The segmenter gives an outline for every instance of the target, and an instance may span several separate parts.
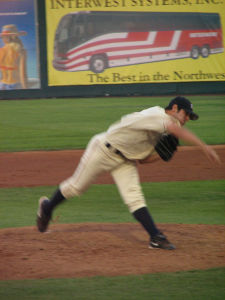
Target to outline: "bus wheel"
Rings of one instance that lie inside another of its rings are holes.
[[[203,45],[201,49],[201,54],[203,58],[207,58],[208,57],[210,53],[210,49],[208,45]]]
[[[95,73],[102,73],[105,69],[106,68],[108,67],[107,59],[105,55],[95,55],[91,58],[90,63],[90,70]]]
[[[199,47],[197,46],[193,46],[191,50],[191,55],[190,53],[191,58],[196,59],[199,57]]]

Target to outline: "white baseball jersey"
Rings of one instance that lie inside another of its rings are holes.
[[[158,106],[157,106],[124,116],[120,121],[112,125],[108,130],[106,134],[106,140],[114,147],[123,153],[126,158],[131,159],[143,159],[145,158],[154,152],[154,147],[158,140],[161,135],[167,133],[166,128],[166,124],[172,121],[178,123],[180,122],[171,116],[165,113],[164,109]]]

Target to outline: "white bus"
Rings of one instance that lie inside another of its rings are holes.
[[[113,67],[131,65],[185,58],[189,57],[196,60],[200,55],[205,59],[211,54],[220,53],[224,51],[223,45],[221,24],[219,14],[215,13],[151,12],[114,12],[84,11],[82,12],[76,12],[65,15],[60,21],[55,34],[54,53],[53,65],[55,69],[69,72],[90,70],[95,73],[102,73],[105,69]]]

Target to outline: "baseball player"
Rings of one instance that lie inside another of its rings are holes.
[[[172,250],[176,248],[157,227],[146,205],[145,199],[141,188],[139,176],[137,168],[137,163],[150,163],[160,159],[169,161],[176,151],[179,139],[200,147],[210,161],[218,163],[220,162],[219,158],[215,151],[204,143],[194,134],[183,127],[188,120],[198,120],[198,115],[193,111],[193,107],[190,101],[184,97],[176,97],[170,101],[169,105],[165,109],[158,106],[153,107],[126,115],[118,122],[109,127],[107,131],[94,136],[90,141],[73,175],[61,183],[56,191],[50,199],[42,196],[39,200],[39,206],[37,216],[37,227],[40,232],[44,232],[47,230],[54,208],[66,199],[80,195],[85,192],[98,175],[105,171],[110,172],[118,188],[123,201],[127,205],[130,212],[138,222],[140,222],[149,235],[150,239],[149,248],[158,248]]]

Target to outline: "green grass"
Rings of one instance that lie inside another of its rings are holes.
[[[156,183],[146,183],[142,184],[147,201],[148,206],[154,218],[157,223],[173,223],[196,224],[225,224],[224,210],[225,188],[225,180],[217,181],[172,182]],[[55,210],[55,216],[60,216],[59,223],[102,222],[110,222],[114,223],[129,222],[136,222],[128,211],[127,207],[123,203],[119,195],[115,185],[93,185],[87,192],[79,198],[74,198],[69,200]],[[37,200],[42,195],[50,196],[57,187],[36,187],[34,188],[4,188],[0,189],[0,228],[12,227],[29,226],[35,225],[35,218],[37,207]]]
[[[135,276],[103,277],[60,279],[27,280],[7,281],[0,281],[0,300],[6,300],[73,300],[143,300],[147,299],[160,300],[223,300],[225,296],[224,282],[225,268],[217,268],[204,271],[196,271],[169,273],[151,274]]]
[[[110,124],[118,120],[122,115],[137,111],[156,105],[164,107],[167,105],[171,97],[140,97],[119,98],[57,99],[23,100],[18,101],[14,100],[6,101],[0,100],[0,124],[1,128],[0,135],[0,151],[16,151],[64,149],[84,148],[91,137],[95,134],[106,130]],[[189,122],[188,127],[203,139],[206,143],[213,144],[221,144],[225,143],[225,96],[216,95],[214,96],[191,96],[190,99],[194,104],[194,108],[200,115],[200,119],[196,122]]]
[[[166,106],[171,97],[139,97],[135,98],[63,99],[21,100],[0,101],[0,151],[17,151],[67,149],[84,148],[91,136],[99,132],[106,130],[109,125],[119,119],[122,115],[147,108],[154,105]],[[0,300],[72,300],[143,300],[147,299],[158,300],[221,300],[225,298],[224,282],[225,268],[219,268],[202,271],[150,274],[135,276],[81,278],[61,279],[19,280],[0,281]],[[224,213],[225,180],[218,181],[206,181],[147,183],[142,184],[148,205],[156,223],[215,224],[225,225]],[[60,216],[59,223],[94,222],[110,222],[114,223],[135,222],[120,198],[115,185],[93,185],[86,194],[77,199],[71,199],[55,210],[55,214]],[[38,198],[42,195],[51,195],[56,188],[52,186],[30,188],[0,188],[0,228],[28,226],[35,225]],[[193,96],[189,97],[201,118],[196,122],[189,122],[187,126],[208,144],[225,144],[225,97],[218,95],[213,96]]]

